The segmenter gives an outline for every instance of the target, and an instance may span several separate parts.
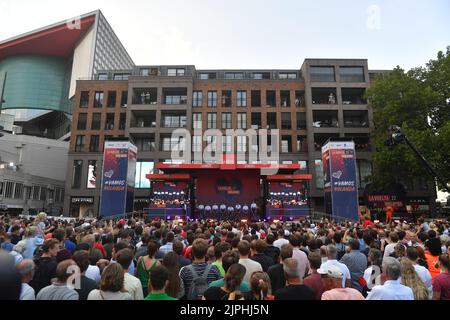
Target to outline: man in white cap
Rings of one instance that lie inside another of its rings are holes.
[[[340,268],[335,265],[329,265],[325,267],[318,269],[317,272],[322,276],[322,280],[323,286],[325,290],[322,296],[321,300],[364,300],[363,296],[358,290],[351,288],[345,287],[343,289],[342,284],[343,273]]]

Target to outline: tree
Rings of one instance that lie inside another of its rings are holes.
[[[450,46],[445,54],[439,51],[436,60],[430,60],[424,68],[416,68],[406,72],[398,66],[386,77],[376,79],[374,84],[368,89],[366,94],[370,105],[373,109],[375,129],[372,136],[377,152],[373,155],[374,173],[371,178],[373,185],[376,189],[381,189],[391,184],[424,177],[429,180],[429,174],[407,145],[401,144],[393,148],[385,146],[388,127],[395,124],[400,126],[404,132],[446,181],[450,181]]]

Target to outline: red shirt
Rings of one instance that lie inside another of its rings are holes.
[[[303,281],[304,285],[309,287],[314,290],[316,297],[317,300],[321,300],[322,295],[325,290],[322,283],[320,274],[315,273],[307,276]]]
[[[188,259],[192,260],[191,250],[192,252],[192,246],[188,246],[185,251],[184,253],[184,257]]]
[[[369,226],[374,227],[375,225],[372,221],[367,219],[367,220],[364,221],[363,227],[364,229],[368,227]]]
[[[450,272],[445,272],[447,273],[441,273],[434,278],[432,282],[433,292],[440,292],[440,300],[450,300]]]
[[[105,249],[101,243],[94,243],[93,248],[100,250],[104,258],[108,257],[107,256],[107,253]]]

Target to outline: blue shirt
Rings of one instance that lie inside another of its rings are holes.
[[[364,251],[366,246],[365,247],[365,243],[363,239],[358,239],[360,246],[360,252],[363,252]]]
[[[358,250],[353,250],[349,253],[347,253],[341,258],[340,262],[346,265],[350,271],[351,279],[351,284],[352,288],[356,289],[361,292],[362,288],[359,283],[359,279],[364,276],[364,272],[367,267],[367,257],[362,253]]]
[[[173,251],[173,243],[171,242],[169,242],[159,248],[159,252],[160,250],[163,254],[164,255],[169,252]]]
[[[5,242],[1,244],[1,249],[5,250],[9,252],[11,252],[13,249],[14,245],[12,243],[8,242]]]
[[[367,300],[414,300],[414,295],[412,289],[408,287],[401,284],[399,279],[397,280],[389,280],[384,283],[384,285],[378,285],[372,288],[366,299]]]
[[[35,236],[37,237],[29,238],[26,241],[26,247],[22,255],[24,259],[32,259],[34,255],[34,253],[37,247],[38,246],[43,244],[44,240],[41,236]]]

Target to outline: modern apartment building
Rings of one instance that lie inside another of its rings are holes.
[[[366,182],[365,178],[372,172],[371,158],[374,148],[369,135],[373,128],[373,115],[363,95],[377,72],[368,71],[367,59],[306,59],[300,69],[284,70],[196,70],[195,66],[142,66],[131,69],[98,71],[93,80],[78,80],[75,94],[66,186],[65,213],[74,216],[99,213],[100,175],[104,140],[114,137],[129,137],[138,147],[138,158],[135,187],[135,210],[143,209],[149,203],[150,183],[144,176],[154,169],[157,163],[172,162],[171,151],[181,140],[172,136],[173,129],[184,128],[194,133],[211,129],[218,129],[224,132],[228,129],[279,129],[280,140],[279,144],[280,164],[300,164],[299,173],[309,173],[314,176],[309,186],[310,205],[317,210],[323,210],[323,182],[321,156],[321,147],[329,137],[347,137],[356,143],[358,185],[361,198]],[[232,144],[236,152],[246,154],[258,146],[245,136],[237,136],[234,142],[224,138],[223,150],[228,150]],[[430,205],[434,204],[435,192],[430,185],[428,190],[414,186],[424,185],[420,181],[407,190],[411,197],[421,197]],[[215,141],[215,136],[198,137],[192,136],[191,151],[201,151],[210,143]],[[243,162],[251,161],[247,158]]]

